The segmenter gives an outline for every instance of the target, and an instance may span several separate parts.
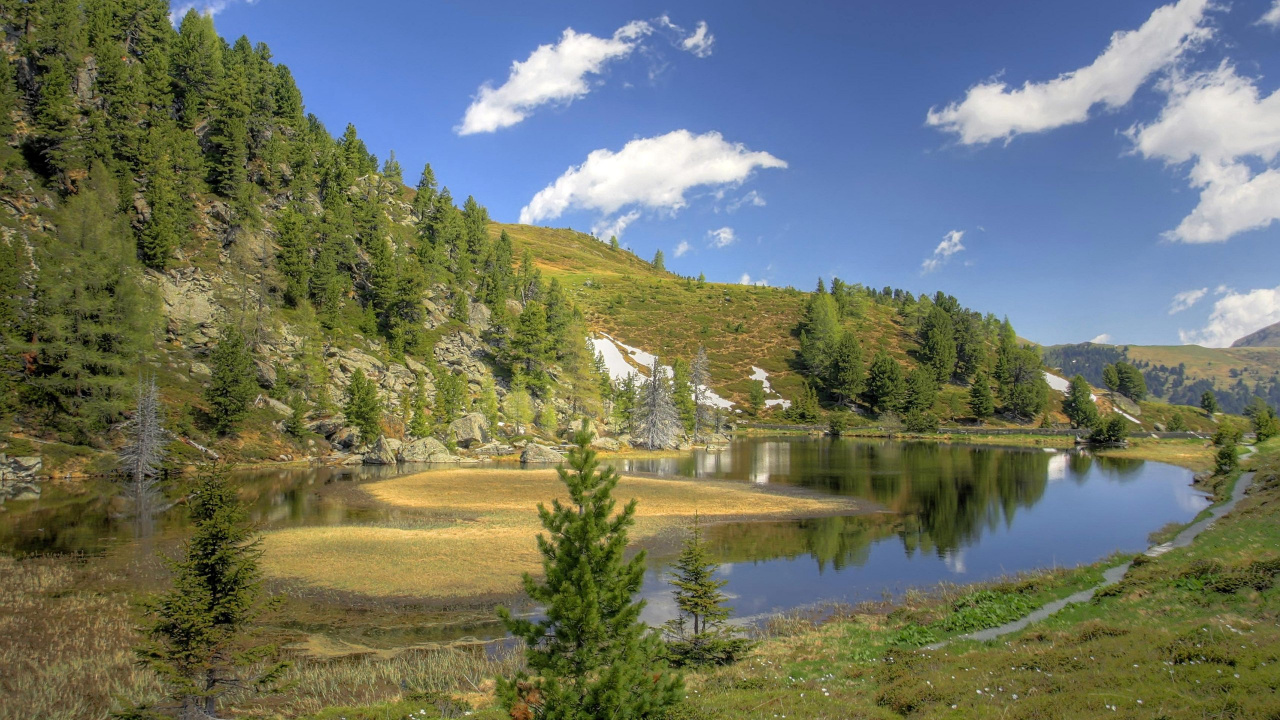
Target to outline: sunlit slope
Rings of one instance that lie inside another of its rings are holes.
[[[1249,384],[1274,376],[1280,369],[1280,348],[1256,347],[1224,348],[1206,348],[1194,345],[1160,346],[1143,346],[1127,345],[1129,358],[1170,367],[1185,363],[1187,375],[1199,378],[1211,379],[1220,387],[1235,383],[1237,378],[1242,378]]]
[[[559,279],[586,315],[591,329],[609,334],[627,344],[658,354],[666,365],[673,356],[690,359],[702,343],[709,351],[714,388],[721,394],[738,402],[746,399],[752,365],[768,371],[773,388],[789,399],[797,393],[802,379],[792,368],[799,342],[794,330],[800,321],[807,295],[797,290],[698,281],[655,270],[650,263],[623,249],[614,249],[589,235],[565,229],[496,224],[490,227],[495,236],[505,229],[512,239],[517,260],[528,247],[545,277]],[[868,357],[883,345],[902,357],[917,344],[900,330],[891,307],[869,304],[868,315],[855,323]]]

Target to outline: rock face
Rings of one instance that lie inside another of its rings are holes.
[[[591,447],[607,451],[616,451],[620,449],[621,445],[617,439],[606,437],[597,437],[591,441]]]
[[[392,465],[397,463],[397,450],[399,445],[399,441],[389,439],[385,437],[379,437],[370,450],[362,456],[364,464],[387,465]]]
[[[329,438],[330,443],[335,447],[339,448],[348,449],[356,446],[359,442],[359,429],[349,426],[344,426],[335,431]]]
[[[488,457],[514,454],[515,448],[511,445],[504,444],[497,442],[491,442],[484,445],[474,448],[473,451],[476,455]]]
[[[35,478],[42,468],[42,459],[37,456],[10,456],[0,453],[0,503],[10,500],[26,500],[39,498],[41,490]]]
[[[437,342],[434,354],[439,363],[450,370],[460,370],[470,378],[480,378],[489,373],[485,361],[488,353],[483,343],[471,333],[457,332],[443,337]]]
[[[401,462],[433,462],[435,457],[450,457],[449,451],[441,442],[431,437],[416,439],[404,445],[400,448],[398,456]]]
[[[529,443],[524,449],[521,455],[521,463],[558,463],[563,461],[563,456],[558,452],[551,448],[533,443]]]
[[[448,429],[453,435],[459,447],[468,448],[488,443],[487,421],[483,414],[477,413],[471,413],[456,420],[450,424]]]

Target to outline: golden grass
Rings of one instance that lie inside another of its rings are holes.
[[[454,518],[450,523],[417,529],[355,526],[294,528],[266,534],[263,566],[268,574],[333,589],[377,596],[468,598],[519,592],[521,574],[539,569],[535,537],[541,531],[536,504],[565,496],[555,471],[466,470],[429,472],[367,485],[367,491],[384,504],[401,509]],[[633,540],[645,540],[687,524],[695,512],[711,521],[728,518],[809,516],[853,508],[847,500],[771,494],[739,484],[623,477],[615,494],[620,506],[633,497],[639,501]]]
[[[1130,446],[1123,448],[1100,450],[1098,454],[1110,457],[1145,460],[1167,463],[1187,468],[1197,472],[1207,471],[1213,469],[1215,448],[1206,440],[1167,440],[1139,438],[1130,440]]]

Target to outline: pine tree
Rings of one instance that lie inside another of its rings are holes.
[[[366,444],[374,442],[381,434],[382,403],[378,395],[377,386],[364,374],[363,370],[358,368],[352,373],[347,391],[347,399],[343,409],[347,423],[359,429],[361,443]]]
[[[1253,414],[1251,419],[1257,442],[1262,443],[1280,434],[1280,419],[1274,409],[1264,403],[1261,408]]]
[[[384,163],[381,174],[386,181],[393,184],[393,190],[403,184],[403,170],[396,157],[393,149]]]
[[[259,562],[262,550],[229,478],[230,466],[220,465],[202,467],[188,503],[193,532],[183,548],[182,558],[172,562],[172,588],[146,603],[151,622],[144,630],[146,641],[137,651],[142,662],[154,670],[180,705],[179,718],[215,718],[218,699],[230,689],[269,686],[278,680],[288,664],[266,662],[275,654],[274,646],[249,643],[249,628],[272,604],[264,597]],[[265,668],[254,678],[242,678],[239,671],[257,665]]]
[[[537,423],[538,427],[545,433],[554,437],[559,428],[559,421],[554,404],[554,399],[549,392],[544,398],[542,408],[538,414]]]
[[[658,449],[673,447],[681,425],[681,421],[672,399],[670,386],[663,369],[655,355],[649,377],[643,383],[636,409],[635,431],[641,444],[648,449]]]
[[[672,364],[672,396],[681,424],[686,432],[693,430],[696,421],[697,409],[691,386],[689,365],[677,357]]]
[[[975,378],[970,390],[969,408],[972,414],[978,419],[989,417],[995,413],[995,405],[991,390],[989,377],[983,372],[979,372]]]
[[[660,272],[666,272],[663,250],[658,249],[655,254],[651,264],[654,269]]]
[[[1068,417],[1074,428],[1091,428],[1096,424],[1099,418],[1098,409],[1092,397],[1092,393],[1089,384],[1082,375],[1077,374],[1071,381],[1067,395],[1063,402],[1062,412]]]
[[[900,408],[904,387],[903,373],[900,365],[887,352],[880,350],[874,358],[868,371],[865,395],[873,411],[879,414],[895,412]]]
[[[522,673],[513,680],[501,679],[497,694],[513,717],[570,720],[661,718],[680,698],[681,680],[662,667],[660,639],[638,620],[645,602],[632,600],[641,587],[645,566],[645,552],[625,561],[629,528],[635,523],[636,502],[632,500],[615,517],[613,496],[619,477],[612,467],[599,472],[595,452],[588,447],[590,436],[581,432],[567,460],[571,471],[562,467],[557,470],[568,491],[569,501],[554,500],[550,508],[539,504],[539,515],[548,535],[538,535],[544,578],[540,583],[526,572],[523,585],[531,600],[545,608],[545,619],[536,622],[515,618],[504,608],[498,612],[509,633],[525,641],[527,664],[534,678]]]
[[[1200,401],[1200,406],[1210,417],[1219,412],[1219,405],[1216,396],[1212,390],[1206,390],[1202,395]]]
[[[613,417],[616,426],[624,433],[631,433],[635,431],[637,417],[636,413],[639,401],[639,390],[636,379],[636,374],[632,372],[623,377],[614,395]]]
[[[249,403],[256,393],[255,370],[250,352],[243,334],[235,326],[228,326],[221,332],[219,342],[211,353],[212,375],[209,385],[205,388],[205,398],[210,406],[209,415],[215,430],[220,434],[230,433],[243,417],[248,413]]]
[[[531,399],[526,386],[522,378],[518,377],[513,380],[510,389],[505,399],[504,412],[507,419],[515,425],[516,434],[523,434],[533,419],[533,408]]]
[[[445,428],[465,412],[466,397],[466,379],[459,374],[450,372],[438,366],[431,371],[435,380],[436,392],[434,414],[438,425]]]
[[[924,413],[931,410],[936,399],[937,393],[936,368],[929,366],[921,366],[912,370],[907,375],[901,408],[906,413]]]
[[[728,597],[721,591],[728,581],[714,578],[719,566],[709,556],[696,513],[693,525],[685,539],[671,578],[678,615],[663,627],[667,638],[667,653],[673,664],[681,666],[700,666],[731,663],[746,647],[745,641],[733,638],[723,626],[733,609],[726,605]]]
[[[286,284],[284,295],[285,302],[292,307],[297,307],[308,298],[312,277],[312,263],[310,243],[304,217],[293,208],[282,209],[276,223],[277,241],[279,248],[277,259],[278,269],[285,278]]]
[[[929,312],[921,326],[921,355],[925,363],[933,371],[935,379],[939,384],[950,381],[955,371],[957,357],[955,339],[955,330],[952,320],[946,311],[936,305]]]
[[[1038,352],[1032,347],[1013,349],[1006,355],[1003,370],[1005,379],[1000,386],[1005,409],[1017,416],[1025,418],[1033,418],[1048,406],[1050,394],[1050,388],[1044,376],[1043,363]]]
[[[788,415],[792,421],[804,424],[817,424],[821,418],[821,410],[816,390],[811,384],[806,382],[803,386],[799,395],[788,410]]]
[[[546,381],[546,368],[550,353],[546,314],[542,305],[537,302],[529,302],[518,318],[511,344],[512,372],[522,374],[531,386],[541,389]]]
[[[751,380],[748,393],[748,406],[752,416],[759,416],[766,406],[766,397],[764,387],[764,382],[760,380]]]
[[[865,389],[865,370],[862,363],[862,352],[856,336],[851,332],[844,332],[836,343],[830,356],[826,386],[830,391],[846,402],[850,402]]]

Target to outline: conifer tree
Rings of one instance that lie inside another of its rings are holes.
[[[979,372],[975,378],[970,390],[969,406],[972,414],[978,419],[989,417],[995,413],[995,404],[991,390],[989,377],[983,372]]]
[[[163,415],[154,375],[138,381],[134,411],[124,428],[126,442],[119,452],[120,466],[127,479],[127,494],[132,505],[132,512],[140,518],[148,516],[155,508],[157,497],[156,483],[162,468],[164,457],[164,438]]]
[[[666,271],[663,251],[659,249],[655,253],[652,263],[651,263],[654,269],[660,272],[664,272]]]
[[[219,341],[211,353],[212,375],[209,385],[205,388],[205,398],[210,406],[209,414],[215,430],[224,435],[230,432],[248,412],[249,403],[257,392],[257,387],[254,381],[255,372],[249,348],[243,335],[238,328],[229,325],[221,332]]]
[[[347,423],[359,429],[361,443],[366,444],[374,442],[381,433],[382,403],[378,395],[377,387],[364,373],[362,369],[357,368],[352,374],[347,391],[347,399],[343,409]]]
[[[394,150],[392,150],[383,165],[381,174],[386,181],[393,184],[393,190],[403,184],[403,170],[396,157]]]
[[[516,434],[523,434],[533,419],[533,409],[532,402],[523,378],[517,376],[513,381],[510,389],[505,399],[504,412],[507,419],[514,424]]]
[[[664,670],[659,639],[638,619],[645,602],[632,600],[642,584],[646,556],[643,550],[629,561],[625,560],[628,532],[634,522],[636,503],[633,499],[615,517],[613,493],[620,477],[612,467],[599,471],[595,452],[588,447],[590,436],[580,432],[567,460],[572,471],[561,466],[557,471],[568,492],[568,503],[555,499],[550,507],[539,504],[539,515],[548,535],[538,535],[544,579],[539,582],[526,572],[523,586],[531,599],[545,608],[545,618],[536,622],[513,617],[504,607],[498,612],[509,633],[526,641],[526,662],[534,678],[522,673],[513,680],[501,679],[497,694],[512,716],[553,720],[641,720],[663,717],[667,709],[677,703],[682,689],[679,677]]]
[[[485,416],[490,434],[496,436],[499,422],[499,403],[493,378],[486,376],[482,379],[479,405],[481,413]]]
[[[1074,428],[1091,428],[1096,424],[1099,418],[1098,409],[1093,399],[1089,384],[1082,375],[1078,374],[1072,378],[1067,395],[1063,402],[1062,412],[1068,417]]]
[[[702,427],[707,413],[706,402],[710,388],[711,378],[709,368],[709,361],[705,347],[700,344],[690,367],[690,382],[692,386],[695,406],[693,434],[695,443],[700,441]]]
[[[759,380],[751,380],[748,393],[748,406],[752,415],[757,417],[762,412],[766,405],[766,398],[763,381]]]
[[[874,358],[868,371],[865,395],[873,411],[879,414],[895,412],[899,409],[904,389],[904,383],[902,370],[898,363],[887,352],[880,350]]]
[[[936,367],[928,366],[922,366],[912,370],[907,375],[901,408],[906,413],[924,413],[930,411],[935,401],[937,394]]]
[[[933,371],[935,380],[939,383],[949,382],[955,372],[956,360],[955,328],[949,315],[943,308],[935,305],[926,316],[921,328],[921,355],[926,365]]]
[[[415,383],[414,394],[412,400],[412,414],[408,429],[412,437],[421,438],[431,435],[431,424],[427,414],[426,397],[423,377],[419,375]]]
[[[431,371],[435,380],[436,391],[434,415],[439,426],[445,428],[462,415],[465,410],[466,399],[465,395],[466,389],[465,379],[459,374],[451,372],[441,367],[437,366]]]
[[[726,604],[728,597],[721,591],[728,581],[714,578],[719,565],[710,558],[697,514],[685,540],[671,576],[678,616],[663,627],[667,638],[667,653],[676,666],[700,666],[732,662],[739,653],[746,649],[746,642],[732,637],[723,626],[733,609]]]
[[[789,417],[795,422],[806,424],[814,424],[819,422],[821,409],[819,403],[816,390],[810,383],[805,382],[799,395],[788,410]]]
[[[539,428],[544,432],[554,437],[559,427],[559,420],[555,409],[553,396],[549,393],[544,398],[542,408],[538,414],[537,423]]]
[[[546,379],[546,365],[550,354],[546,314],[542,305],[536,301],[528,303],[518,318],[511,344],[512,372],[523,374],[530,385],[541,389]]]
[[[193,530],[180,558],[172,563],[173,577],[170,589],[146,603],[150,623],[144,630],[146,640],[138,651],[141,661],[155,671],[179,704],[178,717],[188,720],[214,719],[219,698],[232,688],[268,687],[278,681],[288,664],[267,662],[276,652],[272,645],[254,645],[249,634],[250,625],[273,605],[264,595],[259,564],[262,550],[229,478],[230,466],[219,464],[201,468],[188,503]],[[252,666],[265,668],[254,677],[242,677],[242,671]]]
[[[277,241],[279,247],[278,258],[278,267],[286,282],[284,297],[286,303],[292,307],[298,307],[309,295],[312,276],[312,263],[310,243],[306,230],[305,220],[301,213],[290,206],[281,211],[276,223]]]
[[[672,396],[681,424],[686,432],[694,429],[697,413],[697,406],[694,399],[691,385],[689,365],[677,357],[672,364]]]
[[[1200,401],[1200,407],[1211,417],[1219,411],[1219,405],[1216,396],[1212,390],[1206,390],[1202,395]]]
[[[633,371],[623,377],[614,395],[613,415],[615,426],[625,433],[631,433],[635,431],[637,417],[636,413],[639,401],[639,390],[636,375]]]
[[[663,369],[655,355],[648,379],[643,380],[635,410],[634,430],[643,446],[649,449],[658,449],[672,447],[681,427],[680,417],[672,399],[671,387]]]
[[[865,370],[862,363],[862,352],[856,336],[851,332],[844,332],[835,344],[830,357],[826,386],[833,393],[846,402],[852,402],[855,397],[862,392],[865,386]]]

